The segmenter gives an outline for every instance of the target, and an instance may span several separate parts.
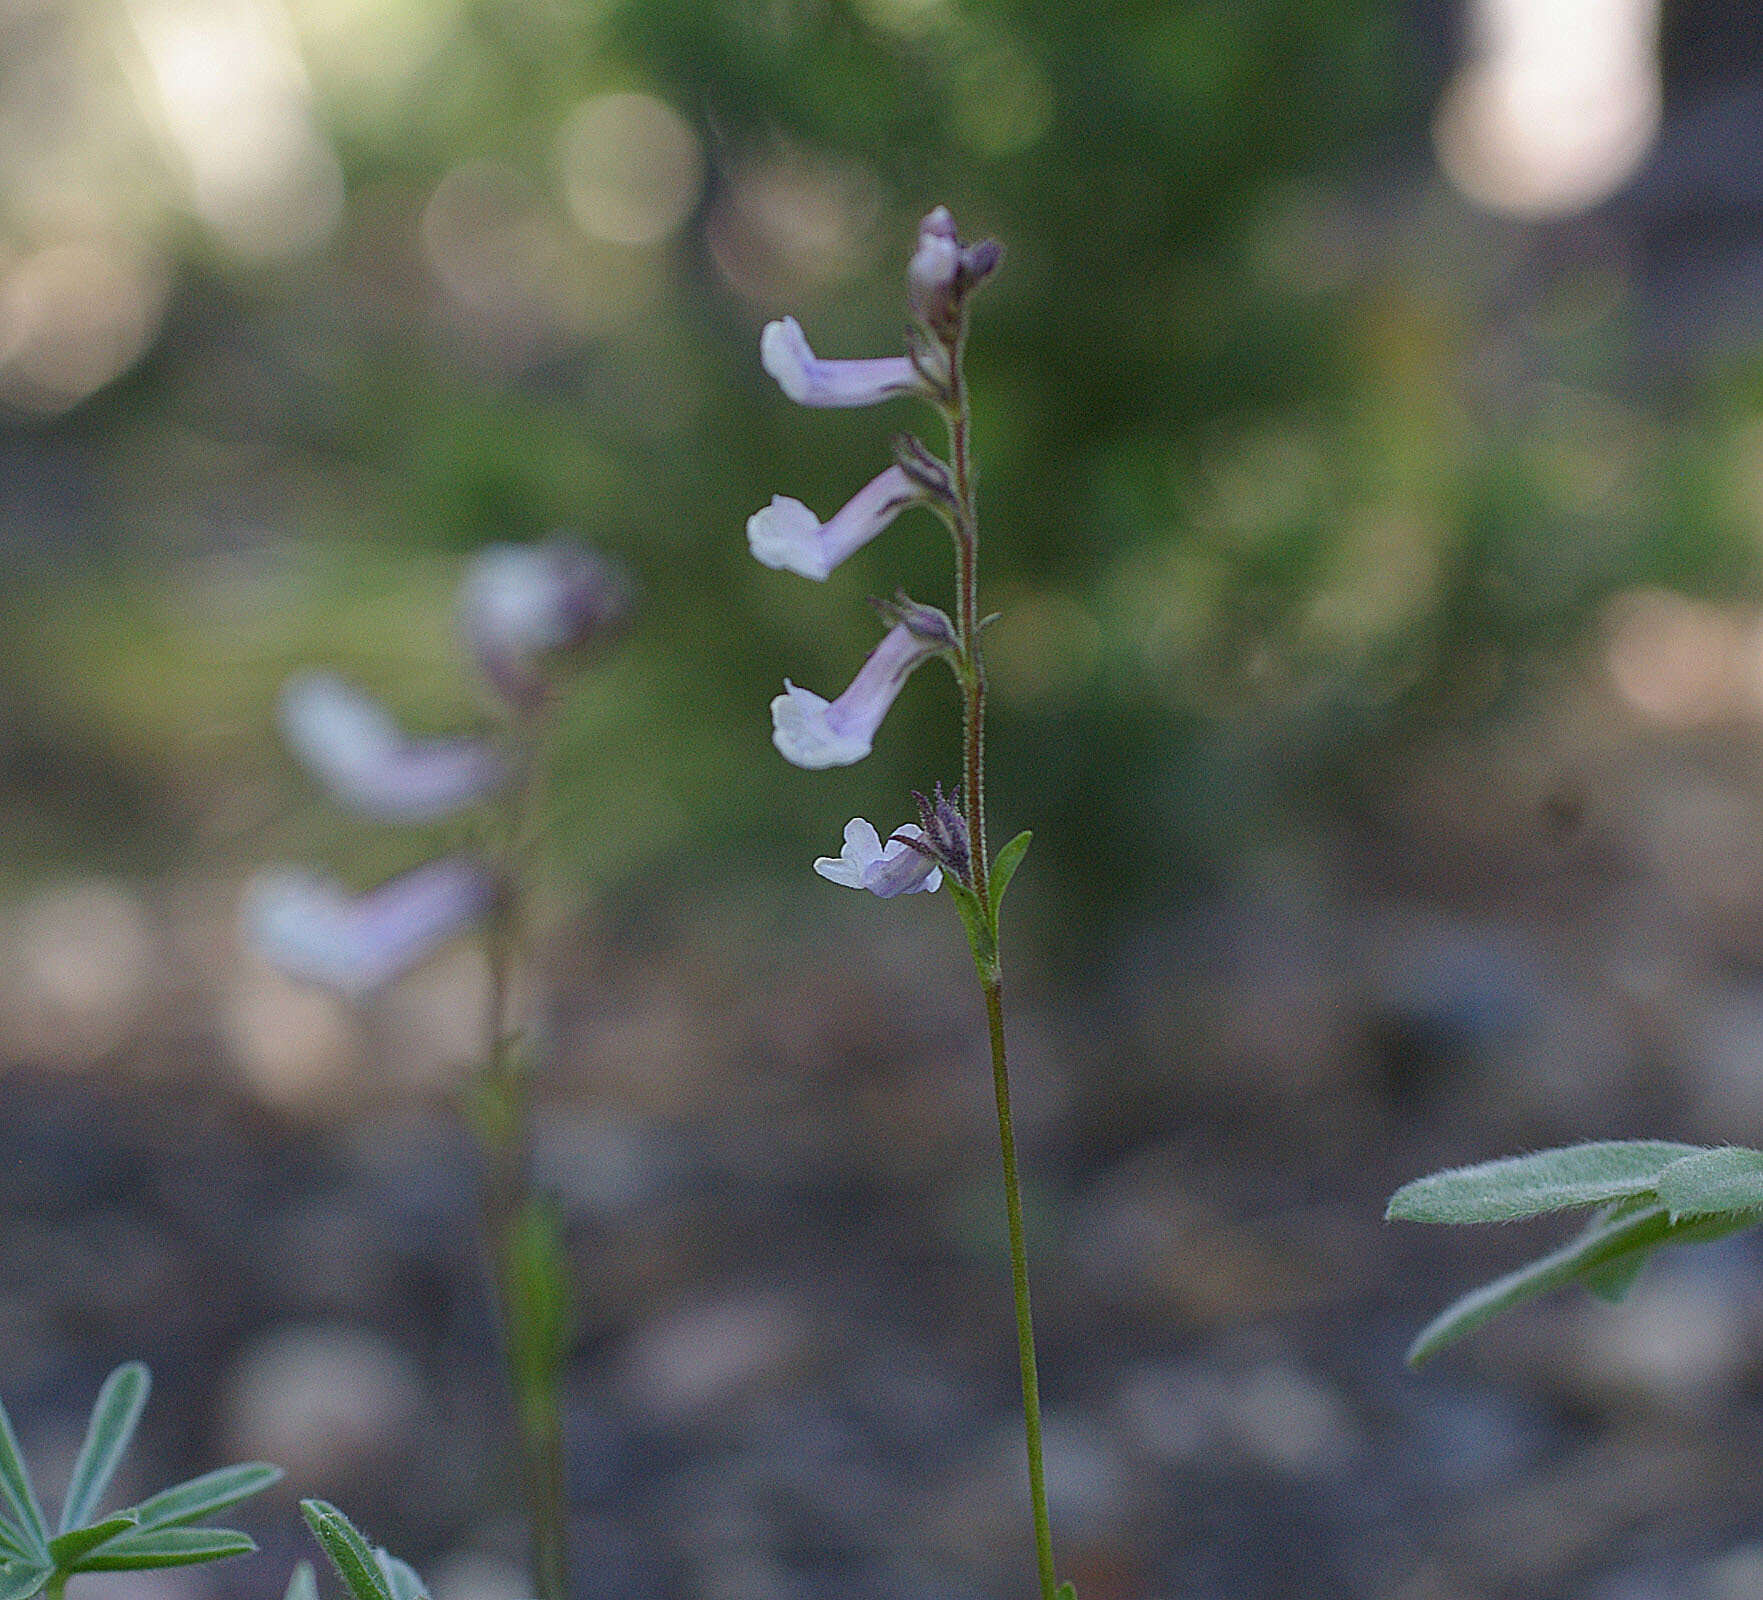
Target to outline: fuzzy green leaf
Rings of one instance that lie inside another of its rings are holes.
[[[1069,1580],[1060,1583],[1055,1592],[1055,1600],[1076,1600],[1076,1592],[1074,1583]]]
[[[284,1595],[284,1600],[320,1600],[314,1569],[310,1562],[303,1560],[298,1562],[294,1568]]]
[[[1722,1147],[1699,1152],[1672,1163],[1659,1176],[1657,1187],[1660,1200],[1675,1219],[1713,1214],[1763,1210],[1763,1152],[1740,1147]]]
[[[1587,1275],[1601,1275],[1609,1282],[1609,1269],[1637,1253],[1643,1259],[1666,1241],[1673,1229],[1662,1205],[1652,1205],[1619,1215],[1598,1217],[1568,1244],[1458,1299],[1423,1329],[1406,1353],[1409,1364],[1416,1367],[1502,1312]]]
[[[30,1555],[42,1564],[48,1564],[47,1544],[48,1530],[9,1417],[4,1406],[0,1403],[0,1493],[17,1529],[27,1541]]]
[[[71,1570],[80,1557],[98,1546],[140,1526],[133,1513],[121,1512],[95,1523],[73,1529],[52,1537],[49,1542],[49,1553],[56,1567],[63,1570]]]
[[[182,1566],[253,1553],[258,1547],[250,1537],[236,1530],[205,1528],[163,1527],[123,1534],[103,1544],[71,1565],[74,1572],[113,1572]]]
[[[376,1553],[381,1569],[388,1582],[395,1600],[429,1600],[428,1591],[415,1570],[399,1558],[380,1547]]]
[[[8,1561],[0,1564],[0,1600],[29,1600],[43,1590],[52,1575],[52,1568],[28,1561]]]
[[[1391,1199],[1385,1216],[1391,1220],[1454,1224],[1508,1221],[1558,1210],[1602,1205],[1652,1193],[1662,1172],[1675,1161],[1700,1152],[1701,1147],[1658,1141],[1610,1141],[1589,1143],[1442,1171],[1404,1185]]]
[[[314,1535],[331,1560],[356,1600],[396,1600],[372,1550],[358,1530],[338,1508],[324,1501],[309,1499],[300,1502],[300,1508]]]
[[[85,1439],[75,1463],[60,1517],[58,1534],[83,1527],[94,1512],[132,1438],[152,1383],[147,1368],[137,1361],[118,1366],[107,1378],[93,1407]]]
[[[158,1492],[131,1508],[144,1530],[186,1524],[227,1508],[271,1486],[283,1476],[280,1468],[260,1463],[243,1463],[216,1470]]]
[[[35,1560],[27,1537],[9,1521],[0,1516],[0,1565],[18,1559]]]
[[[995,925],[1002,899],[1032,840],[1032,832],[1025,830],[1014,837],[999,850],[992,867],[989,883],[992,921]]]

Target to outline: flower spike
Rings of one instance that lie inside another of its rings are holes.
[[[832,702],[785,679],[785,692],[772,700],[773,742],[784,758],[800,768],[817,769],[853,764],[870,754],[875,734],[909,675],[921,662],[937,652],[937,646],[917,638],[905,624],[895,624],[883,638],[843,694]]]
[[[470,859],[451,857],[431,862],[390,880],[363,895],[351,896],[335,881],[291,869],[259,873],[246,888],[241,918],[247,939],[284,973],[350,997],[361,997],[395,980],[491,910],[496,897],[495,882],[487,870]]]
[[[925,392],[925,384],[909,356],[845,360],[823,359],[815,356],[801,328],[792,316],[766,324],[761,341],[762,366],[779,384],[787,397],[799,404],[818,407],[849,407],[873,404],[899,395]]]
[[[487,741],[468,738],[409,739],[380,705],[331,673],[299,673],[284,685],[278,703],[284,737],[295,755],[338,801],[381,819],[416,822],[444,816],[478,802],[495,792],[508,777],[505,763]]]
[[[780,495],[748,519],[747,530],[751,553],[764,565],[823,582],[838,565],[882,532],[898,514],[923,498],[920,490],[898,465],[879,474],[823,525],[801,501]]]
[[[853,818],[844,828],[844,842],[840,857],[817,857],[813,867],[820,876],[843,886],[866,890],[885,899],[908,893],[935,892],[941,883],[942,871],[932,859],[918,850],[910,841],[921,838],[921,831],[915,824],[905,824],[883,845],[875,828],[863,818]]]

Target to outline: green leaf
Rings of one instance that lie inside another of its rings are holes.
[[[300,1508],[314,1535],[357,1600],[395,1600],[389,1584],[372,1551],[361,1534],[340,1510],[324,1501],[310,1499],[300,1502]]]
[[[132,1513],[117,1513],[97,1523],[73,1529],[50,1538],[49,1553],[56,1567],[62,1570],[71,1570],[78,1559],[89,1551],[140,1525]]]
[[[283,1476],[281,1469],[263,1463],[243,1463],[216,1470],[158,1492],[131,1508],[144,1530],[187,1524],[229,1507],[271,1486]]]
[[[301,1560],[294,1568],[284,1595],[284,1600],[319,1600],[319,1593],[314,1570],[310,1562]]]
[[[395,1600],[430,1600],[424,1584],[412,1567],[383,1548],[376,1550],[376,1557],[392,1591]]]
[[[1003,897],[1032,840],[1032,831],[1023,831],[1006,843],[999,851],[992,866],[989,884],[992,920],[995,924]]]
[[[1638,1252],[1642,1260],[1667,1240],[1673,1228],[1663,1205],[1653,1205],[1623,1214],[1596,1218],[1570,1243],[1460,1298],[1429,1323],[1412,1343],[1406,1358],[1415,1367],[1504,1311],[1587,1275],[1603,1275],[1610,1282],[1608,1269]]]
[[[1442,1171],[1404,1185],[1388,1202],[1387,1219],[1434,1223],[1472,1223],[1514,1220],[1551,1211],[1599,1205],[1652,1193],[1667,1166],[1703,1148],[1661,1141],[1611,1141],[1589,1143]]]
[[[16,1559],[34,1560],[34,1555],[26,1536],[3,1517],[0,1517],[0,1564]]]
[[[1582,1282],[1590,1293],[1609,1304],[1618,1304],[1625,1298],[1651,1257],[1651,1251],[1638,1251],[1619,1257],[1604,1267],[1591,1269],[1582,1275]]]
[[[182,1566],[253,1553],[258,1547],[248,1535],[232,1530],[207,1528],[163,1527],[117,1536],[72,1564],[74,1572],[111,1572]]]
[[[4,1406],[0,1403],[0,1491],[17,1527],[29,1544],[29,1555],[47,1564],[47,1526],[40,1508],[9,1417]]]
[[[1055,1600],[1076,1600],[1076,1592],[1074,1583],[1069,1580],[1060,1583],[1055,1592]]]
[[[1698,1152],[1671,1163],[1659,1176],[1657,1187],[1659,1198],[1675,1219],[1725,1212],[1763,1211],[1763,1152],[1740,1147],[1722,1147]]]
[[[0,1600],[28,1600],[42,1591],[52,1575],[52,1569],[29,1561],[0,1562]]]
[[[137,1361],[120,1366],[108,1376],[93,1407],[86,1436],[74,1466],[62,1510],[58,1531],[62,1535],[87,1523],[98,1504],[132,1438],[152,1383],[147,1368]]]

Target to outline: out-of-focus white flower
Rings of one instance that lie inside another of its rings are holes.
[[[875,403],[898,395],[925,392],[925,385],[908,356],[837,360],[817,358],[793,316],[766,324],[761,341],[762,364],[790,399],[802,405],[822,407],[852,407]]]
[[[786,680],[785,692],[772,700],[773,742],[785,759],[802,768],[817,769],[853,764],[871,751],[874,735],[911,672],[939,647],[919,638],[904,624],[895,624],[883,638],[843,694],[831,702]]]
[[[897,464],[875,477],[823,525],[804,503],[783,495],[774,496],[770,505],[753,514],[747,522],[748,543],[755,558],[768,567],[792,572],[823,582],[832,570],[885,529],[899,513],[922,498],[922,492]]]
[[[532,710],[544,701],[548,686],[545,664],[559,655],[582,648],[625,615],[630,598],[628,585],[614,565],[577,542],[557,538],[540,545],[493,544],[477,554],[461,584],[459,610],[462,629],[492,685],[517,710]]]
[[[844,842],[840,857],[819,857],[814,863],[815,872],[833,882],[850,888],[865,889],[885,900],[902,894],[937,890],[941,881],[941,868],[931,859],[905,841],[922,837],[921,829],[915,824],[904,824],[884,846],[875,828],[863,818],[853,818],[844,828]]]
[[[280,726],[291,750],[337,800],[375,817],[414,822],[442,816],[481,801],[495,791],[508,777],[505,762],[487,741],[469,738],[411,739],[380,705],[333,674],[315,672],[296,675],[283,686],[279,701]]]
[[[360,997],[394,980],[487,913],[495,902],[495,882],[486,868],[464,857],[450,857],[425,864],[360,895],[350,895],[335,881],[292,869],[260,872],[246,887],[241,920],[247,940],[281,971],[345,995]]]

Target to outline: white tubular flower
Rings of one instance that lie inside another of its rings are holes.
[[[495,899],[494,881],[484,867],[464,858],[450,857],[421,866],[356,897],[332,880],[290,869],[259,873],[246,888],[241,922],[248,941],[282,972],[349,997],[361,997],[393,981],[488,912]]]
[[[468,738],[409,739],[380,705],[331,673],[299,673],[284,685],[279,700],[280,727],[291,750],[337,801],[379,818],[414,822],[439,817],[480,802],[500,787],[508,775],[503,760],[486,741]]]
[[[878,475],[823,525],[803,502],[781,495],[748,519],[747,534],[752,555],[766,566],[822,581],[842,562],[882,532],[899,513],[922,498],[922,492],[897,464]]]
[[[785,693],[772,700],[773,742],[785,759],[800,768],[817,769],[853,764],[871,752],[874,735],[912,670],[941,647],[916,637],[905,624],[896,624],[882,639],[844,693],[831,702],[786,680]]]
[[[787,397],[799,404],[818,407],[852,407],[876,403],[898,395],[924,392],[924,384],[907,355],[842,361],[816,358],[799,324],[792,316],[767,324],[760,339],[763,369],[777,381]]]
[[[854,818],[845,826],[843,849],[839,857],[820,857],[814,863],[814,870],[823,877],[842,886],[867,890],[885,900],[903,894],[938,890],[942,875],[939,865],[905,841],[922,837],[922,830],[915,824],[904,824],[884,846],[875,828],[863,818]]]
[[[532,710],[544,702],[549,682],[543,669],[549,659],[582,647],[624,616],[629,600],[628,586],[613,565],[575,541],[556,539],[541,545],[492,544],[475,556],[460,586],[459,612],[462,629],[492,685],[516,710]]]

